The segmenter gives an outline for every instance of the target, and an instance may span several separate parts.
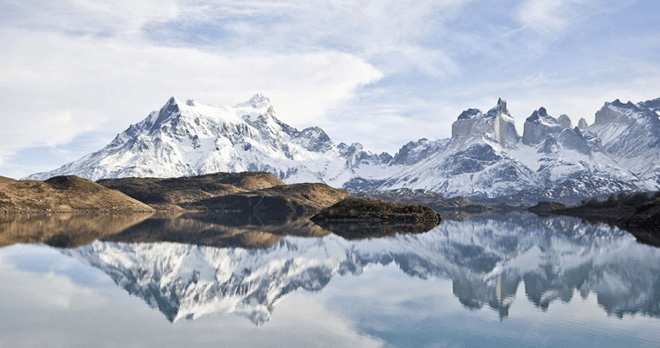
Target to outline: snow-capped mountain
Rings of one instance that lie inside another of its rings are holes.
[[[598,136],[606,153],[617,160],[619,164],[628,169],[649,186],[660,186],[660,98],[653,100],[639,103],[636,105],[630,102],[625,104],[617,100],[611,103],[606,103],[596,114],[595,121],[593,125],[587,129]]]
[[[636,190],[660,190],[660,99],[634,104],[617,101],[606,103],[596,114],[595,124],[589,125],[582,117],[575,128],[569,116],[552,117],[545,108],[539,108],[525,121],[522,136],[517,132],[514,119],[508,111],[506,101],[499,99],[495,107],[484,113],[477,109],[468,109],[460,114],[452,126],[452,138],[433,141],[425,139],[407,143],[393,156],[386,153],[377,154],[364,149],[360,144],[335,144],[321,128],[311,127],[300,131],[279,120],[268,98],[258,94],[247,102],[231,107],[211,107],[192,101],[183,103],[172,97],[162,108],[120,134],[105,148],[51,172],[31,175],[30,179],[46,179],[54,175],[73,174],[92,179],[134,176],[143,177],[170,177],[205,174],[222,171],[269,171],[287,183],[304,182],[324,182],[335,187],[384,190],[403,188],[431,190],[446,196],[462,196],[474,198],[526,197],[531,200],[545,198],[564,200],[578,200],[589,196]]]
[[[270,248],[258,250],[235,248],[218,248],[172,243],[142,243],[134,244],[97,241],[84,247],[61,250],[66,254],[103,271],[131,294],[143,298],[152,308],[157,308],[171,321],[196,318],[213,313],[233,313],[245,316],[258,325],[269,320],[278,302],[290,293],[303,289],[311,292],[322,290],[335,276],[358,275],[368,271],[370,265],[395,264],[409,276],[425,279],[439,277],[452,279],[454,295],[468,308],[490,307],[505,317],[514,301],[519,284],[523,281],[527,299],[545,309],[555,300],[570,301],[576,289],[583,297],[593,291],[598,294],[598,303],[610,314],[621,316],[628,313],[639,313],[660,318],[657,275],[660,270],[660,250],[637,243],[631,235],[606,225],[590,225],[573,218],[542,219],[525,215],[510,215],[497,218],[475,218],[467,222],[447,221],[428,233],[348,242],[334,234],[319,238],[286,237]]]
[[[517,134],[513,119],[508,112],[506,102],[500,99],[495,107],[486,113],[471,108],[461,113],[452,127],[452,139],[422,144],[409,143],[419,153],[428,153],[428,155],[405,163],[389,163],[402,168],[396,175],[378,180],[354,179],[350,183],[363,188],[383,190],[404,188],[427,189],[449,196],[465,196],[475,198],[494,198],[509,197],[537,199],[545,198],[565,200],[578,200],[584,197],[623,191],[656,190],[660,187],[660,132],[656,124],[660,123],[657,113],[648,106],[660,103],[660,99],[635,105],[616,102],[606,104],[597,114],[595,124],[588,126],[583,118],[577,127],[571,129],[572,123],[566,114],[557,118],[550,116],[545,108],[538,109],[526,120],[522,137]],[[409,149],[405,147],[400,152],[408,153]]]
[[[289,183],[323,181],[339,186],[348,178],[358,175],[369,176],[370,172],[386,171],[386,165],[392,158],[387,154],[375,154],[364,150],[361,144],[334,144],[323,130],[317,127],[306,128],[300,131],[280,121],[269,99],[258,93],[248,101],[232,107],[219,107],[207,106],[191,100],[184,103],[173,97],[158,111],[153,111],[148,117],[119,134],[111,143],[104,148],[51,172],[32,175],[30,179],[45,179],[56,175],[73,174],[94,180],[105,178],[132,177],[175,177],[197,175],[218,172],[263,171],[270,172]]]

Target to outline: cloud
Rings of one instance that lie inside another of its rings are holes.
[[[636,28],[630,29],[632,0],[618,0],[613,2],[578,0],[497,0],[485,2],[470,0],[278,0],[210,1],[202,0],[126,1],[63,0],[57,1],[0,1],[0,27],[3,46],[0,69],[0,173],[30,174],[30,162],[15,159],[38,147],[33,153],[55,153],[39,147],[75,148],[74,154],[91,152],[174,95],[181,99],[194,98],[205,104],[233,105],[260,91],[270,96],[281,119],[297,127],[321,125],[335,141],[361,142],[375,151],[396,151],[403,143],[423,136],[435,139],[450,136],[451,124],[461,110],[469,107],[490,108],[500,96],[509,100],[511,109],[520,120],[543,104],[556,114],[591,115],[605,100],[650,98],[658,77],[655,21],[635,21]],[[635,11],[652,13],[651,6],[638,2]]]
[[[145,117],[150,110],[157,108],[171,95],[197,99],[204,103],[232,105],[248,98],[255,92],[262,92],[270,96],[284,121],[300,126],[322,123],[326,111],[351,99],[355,92],[389,74],[415,69],[436,77],[458,74],[459,68],[443,50],[419,43],[440,24],[436,16],[449,15],[469,0],[425,1],[262,1],[251,0],[239,2],[182,0],[178,1],[105,1],[71,0],[60,2],[38,1],[10,1],[0,4],[0,27],[3,31],[3,54],[0,58],[0,117],[7,126],[0,130],[0,161],[5,161],[19,150],[31,147],[63,145],[82,134],[90,132],[116,133]]]
[[[547,36],[557,35],[565,31],[573,24],[580,22],[585,22],[590,18],[606,12],[615,12],[630,5],[635,1],[631,0],[617,0],[613,1],[593,0],[525,0],[520,6],[518,12],[518,19],[521,24],[537,32]]]
[[[147,22],[171,20],[179,15],[179,7],[177,1],[171,0],[156,1],[152,0],[135,1],[125,0],[65,0],[61,1],[33,0],[24,1],[18,0],[8,0],[0,4],[0,25],[8,27],[66,33],[74,35],[115,36],[129,34],[133,35],[139,32]]]
[[[7,156],[22,148],[33,146],[52,146],[65,143],[82,133],[106,128],[115,133],[145,117],[150,110],[160,107],[171,94],[183,98],[195,98],[204,103],[232,105],[247,99],[255,92],[263,92],[272,97],[277,110],[284,116],[285,121],[295,124],[310,123],[313,118],[321,117],[326,109],[350,96],[356,88],[381,78],[380,71],[360,58],[350,54],[333,51],[312,52],[298,54],[257,51],[209,52],[187,47],[169,47],[90,37],[74,37],[57,33],[34,32],[19,30],[5,30],[4,51],[0,61],[3,71],[0,75],[0,117],[5,125],[0,132],[0,156]]]

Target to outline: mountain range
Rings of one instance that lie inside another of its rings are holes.
[[[468,109],[462,112],[452,126],[452,138],[437,140],[421,139],[407,143],[394,155],[369,151],[359,143],[336,145],[320,127],[311,127],[299,130],[280,121],[268,97],[258,93],[248,101],[231,107],[203,105],[193,100],[182,102],[173,97],[161,108],[119,134],[112,142],[102,149],[50,172],[33,174],[27,178],[44,180],[57,175],[76,175],[93,180],[124,177],[178,177],[220,172],[259,171],[270,172],[287,183],[323,182],[335,187],[374,190],[388,190],[402,188],[429,190],[449,197],[531,199],[579,200],[586,197],[624,191],[654,191],[660,189],[660,98],[638,103],[607,102],[595,115],[595,121],[591,126],[582,118],[575,127],[569,116],[552,117],[543,106],[526,119],[521,136],[504,100],[500,99],[487,113],[477,109]]]

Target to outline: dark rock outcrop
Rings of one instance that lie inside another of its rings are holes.
[[[323,227],[347,239],[377,237],[399,233],[423,233],[438,225],[441,221],[440,215],[431,208],[418,204],[404,204],[364,198],[347,198],[323,210],[310,219]]]

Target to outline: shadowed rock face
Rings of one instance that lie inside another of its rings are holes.
[[[35,181],[29,180],[21,181],[0,177],[0,211],[13,212],[73,212],[82,210],[122,212],[150,212],[154,209],[120,192],[106,188],[89,180],[73,176],[61,176],[51,178],[45,181]]]
[[[452,125],[452,139],[486,137],[501,144],[505,148],[515,148],[520,139],[515,127],[514,120],[508,111],[506,101],[499,99],[497,105],[484,114],[479,110],[475,109],[469,109],[463,112]]]
[[[522,138],[523,144],[530,145],[538,144],[545,140],[549,136],[560,132],[563,128],[557,120],[548,114],[545,108],[541,107],[540,109],[535,111],[531,116],[527,118],[524,124],[524,130]]]

